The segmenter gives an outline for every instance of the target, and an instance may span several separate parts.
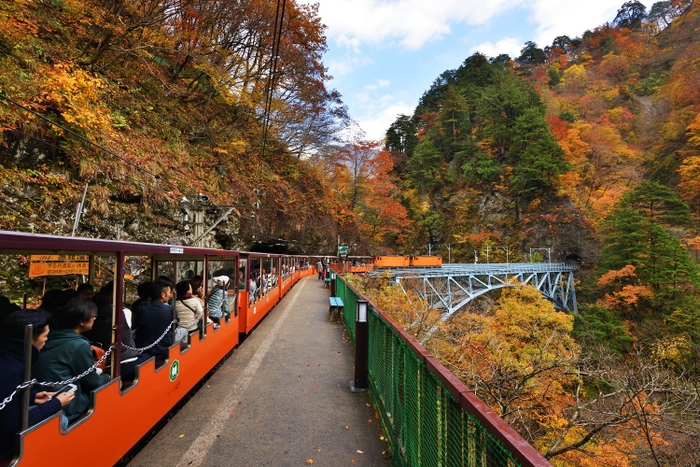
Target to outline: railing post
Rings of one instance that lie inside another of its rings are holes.
[[[368,359],[369,347],[368,324],[368,301],[364,300],[356,300],[356,307],[355,336],[355,351],[356,355],[355,364],[355,380],[350,382],[351,392],[365,392],[368,388]]]
[[[24,366],[23,383],[29,381],[31,377],[32,348],[33,344],[33,324],[29,324],[25,326],[24,347]],[[25,431],[28,427],[28,414],[30,402],[30,393],[31,385],[23,389],[22,402],[21,431]]]

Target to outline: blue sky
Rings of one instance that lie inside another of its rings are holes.
[[[298,0],[304,3],[319,3],[319,15],[328,28],[326,32],[329,50],[324,57],[325,64],[334,78],[328,85],[340,92],[352,118],[358,123],[369,139],[381,140],[389,126],[400,113],[411,115],[421,96],[444,70],[457,68],[467,57],[478,51],[490,57],[505,53],[517,58],[525,41],[534,41],[541,47],[548,45],[559,35],[579,36],[585,31],[613,20],[624,0],[324,0]],[[642,0],[648,11],[654,1]]]

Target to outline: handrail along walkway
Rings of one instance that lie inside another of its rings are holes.
[[[550,463],[460,381],[396,322],[370,302],[369,323],[369,381],[370,389],[391,446],[394,465],[415,467],[427,465],[452,465],[476,467],[510,466],[533,467],[552,467]],[[355,346],[355,326],[356,300],[365,298],[338,275],[336,279],[336,293],[345,303],[344,321],[352,342]]]

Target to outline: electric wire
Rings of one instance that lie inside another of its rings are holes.
[[[283,30],[284,15],[286,6],[286,0],[277,0],[277,7],[273,35],[272,54],[266,92],[266,100],[263,118],[261,158],[264,157],[269,129],[271,125],[271,114],[274,89],[275,76],[277,73],[277,68],[281,41],[281,37]]]

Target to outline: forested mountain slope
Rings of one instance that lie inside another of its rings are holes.
[[[543,49],[528,41],[518,58],[471,55],[458,69],[445,71],[424,94],[413,115],[399,116],[387,132],[386,144],[415,230],[407,238],[406,251],[421,250],[427,242],[444,256],[448,245],[454,262],[542,261],[581,257],[578,289],[579,315],[562,314],[531,290],[517,289],[481,301],[434,330],[440,320],[429,310],[410,308],[389,284],[365,284],[384,306],[470,387],[557,466],[697,466],[700,438],[698,393],[700,350],[700,269],[698,265],[700,162],[700,4],[693,1],[658,2],[648,13],[640,2],[625,2],[612,22],[576,38],[561,36]]]
[[[288,1],[283,16],[274,2],[255,0],[232,2],[127,1],[78,1],[0,0],[0,95],[0,174],[1,186],[0,228],[70,235],[76,206],[88,182],[85,209],[77,235],[189,244],[194,240],[191,222],[187,224],[178,204],[184,197],[205,212],[207,226],[212,225],[231,205],[239,207],[204,240],[207,246],[249,248],[261,240],[270,243],[282,238],[292,251],[334,250],[336,224],[322,169],[301,157],[329,144],[348,119],[337,92],[326,88],[328,77],[320,59],[326,47],[324,28],[314,8]],[[198,192],[210,199],[199,204]],[[258,200],[260,209],[250,208]]]

